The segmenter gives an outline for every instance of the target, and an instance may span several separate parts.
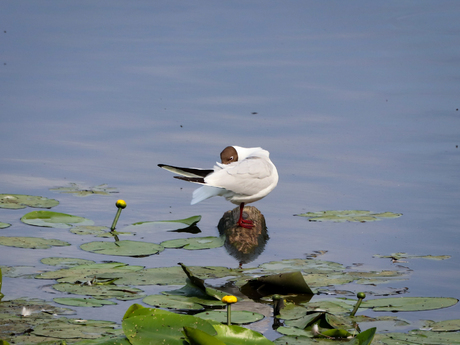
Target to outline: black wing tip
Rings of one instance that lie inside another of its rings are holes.
[[[175,178],[186,181],[191,182],[200,183],[204,183],[204,178],[194,177],[177,176],[174,176],[174,178]]]

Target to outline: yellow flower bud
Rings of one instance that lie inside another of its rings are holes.
[[[127,205],[125,201],[123,200],[118,200],[116,203],[116,205],[117,207],[122,209],[126,208]]]
[[[231,295],[227,295],[223,297],[221,301],[224,303],[229,304],[235,303],[237,302],[237,298],[235,296]]]

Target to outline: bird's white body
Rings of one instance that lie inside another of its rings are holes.
[[[212,171],[190,168],[187,169],[162,165],[161,167],[186,177],[192,182],[203,185],[194,191],[191,203],[192,205],[209,198],[216,196],[223,196],[229,201],[235,204],[250,203],[257,201],[265,197],[276,187],[279,178],[276,167],[271,161],[269,157],[269,152],[259,147],[251,148],[245,148],[237,146],[233,146],[237,153],[237,160],[228,164],[224,164],[217,162]],[[208,172],[204,175],[202,172]]]
[[[217,163],[214,167],[214,172],[204,178],[204,185],[193,192],[192,205],[214,196],[223,196],[229,201],[235,204],[250,203],[260,200],[270,193],[276,187],[279,178],[276,167],[269,158],[269,152],[259,147],[255,148],[245,148],[237,146],[233,146],[236,150],[238,154],[238,161],[228,164]]]

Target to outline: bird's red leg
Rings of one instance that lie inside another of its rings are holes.
[[[244,203],[241,203],[240,206],[240,215],[237,224],[241,227],[251,229],[254,225],[253,221],[243,219],[243,215]]]

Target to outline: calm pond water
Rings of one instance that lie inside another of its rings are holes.
[[[114,201],[124,199],[128,204],[121,217],[118,228],[138,221],[178,219],[201,214],[201,236],[217,236],[217,223],[224,212],[235,207],[220,197],[189,206],[194,185],[173,179],[171,174],[158,168],[157,163],[211,168],[223,148],[228,145],[259,146],[269,150],[280,175],[279,185],[268,197],[254,204],[265,216],[270,238],[263,252],[244,267],[253,267],[269,261],[303,257],[319,249],[328,251],[319,258],[347,264],[362,263],[369,269],[394,269],[398,265],[372,255],[399,252],[422,255],[451,255],[451,259],[440,261],[415,259],[404,265],[413,270],[408,280],[390,284],[396,288],[408,287],[410,296],[439,296],[459,298],[459,258],[460,109],[460,3],[456,1],[361,1],[221,2],[143,1],[1,2],[0,119],[0,193],[43,195],[61,201],[53,210],[93,219],[97,224],[110,226],[115,212]],[[116,260],[148,267],[173,266],[179,261],[191,265],[220,265],[235,268],[239,263],[222,248],[195,252],[174,249],[146,258],[120,258],[86,253],[77,246],[94,238],[73,235],[67,230],[32,227],[20,223],[19,218],[30,210],[0,210],[0,220],[14,225],[0,232],[1,236],[32,236],[61,239],[74,244],[70,247],[39,250],[0,247],[0,265],[32,265],[37,271],[48,268],[38,262],[42,257],[67,256],[96,260]],[[403,213],[401,218],[367,223],[312,222],[292,215],[301,212],[350,209]],[[55,293],[43,281],[5,278],[2,291],[8,299],[26,296],[50,300],[63,294]],[[80,198],[48,190],[72,182],[87,188],[104,183],[119,190],[118,194]],[[80,316],[119,321],[130,302],[111,307],[78,310]],[[402,316],[406,319],[459,319],[459,305],[447,309]],[[157,242],[183,235],[159,233]],[[150,287],[146,292],[158,292],[166,288]]]

